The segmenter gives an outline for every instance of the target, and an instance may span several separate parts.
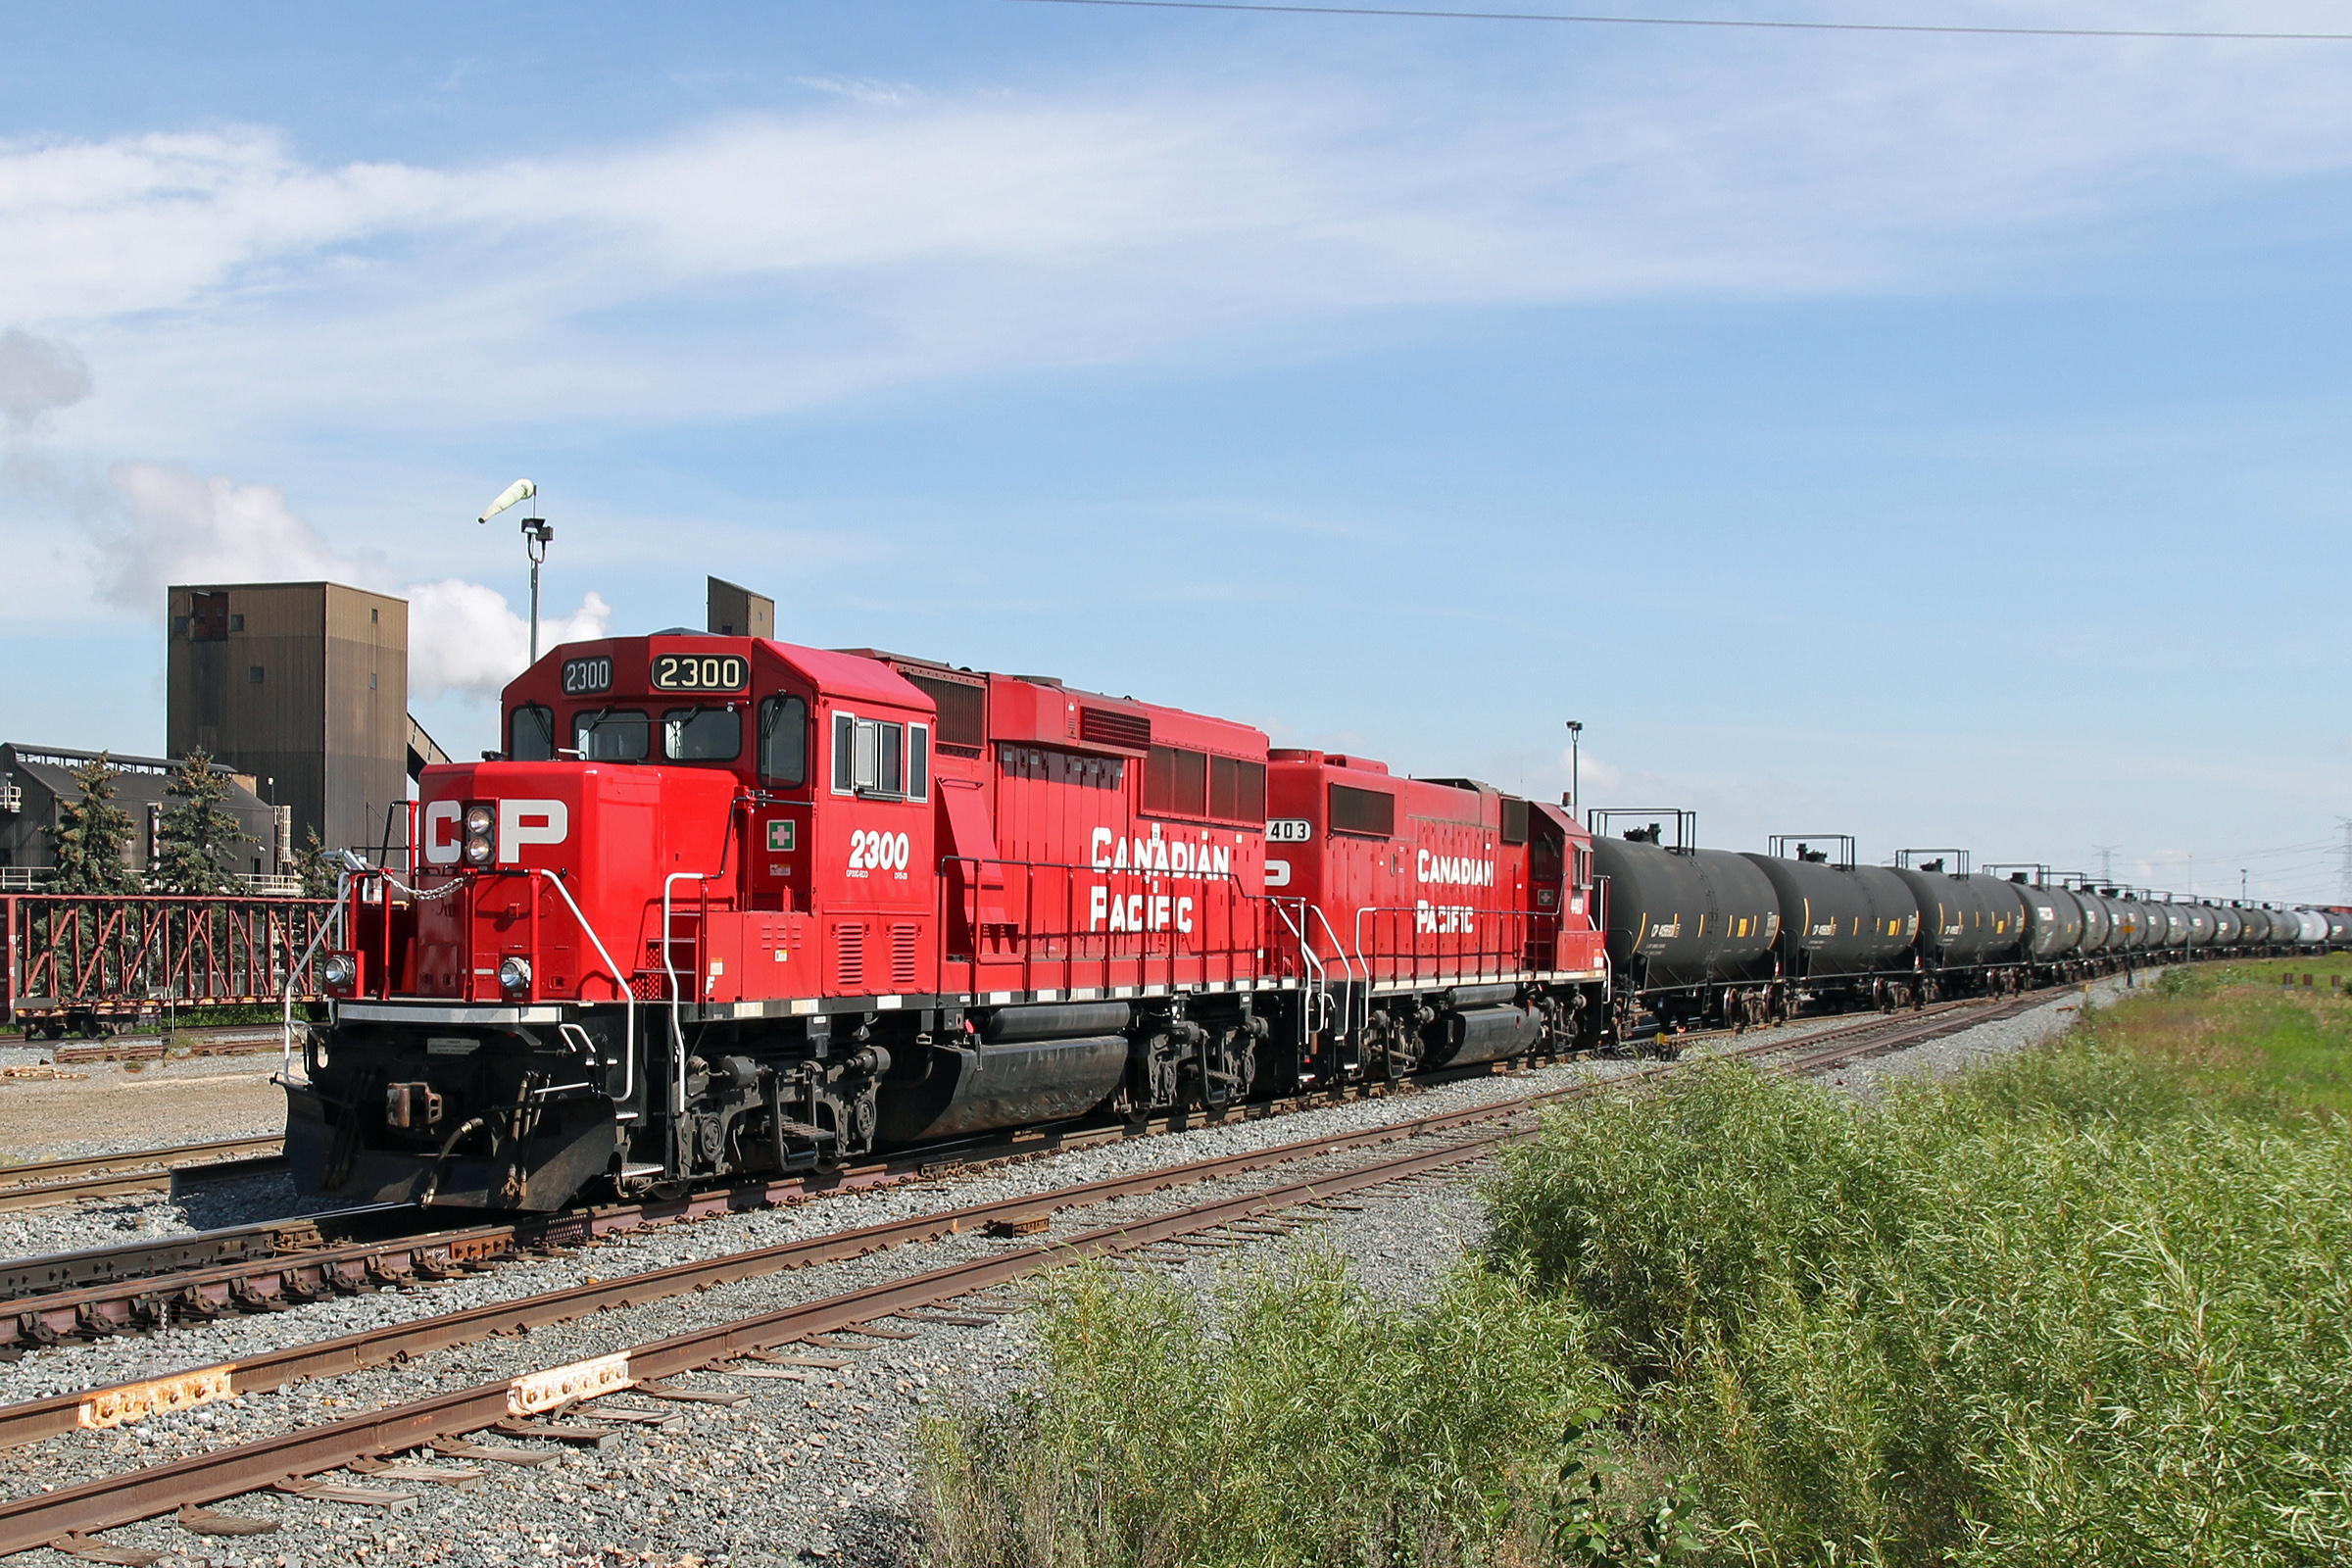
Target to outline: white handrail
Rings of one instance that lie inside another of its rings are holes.
[[[683,1110],[685,1101],[686,1052],[682,1028],[680,988],[672,952],[671,926],[672,912],[672,887],[679,880],[710,881],[722,873],[673,872],[664,879],[662,899],[662,950],[665,973],[669,984],[669,1015],[675,1066],[671,1114],[675,1115]],[[697,974],[698,988],[703,977]]]
[[[547,879],[563,897],[577,922],[611,971],[624,1006],[624,1086],[615,1102],[615,1121],[636,1119],[637,1112],[619,1110],[633,1095],[635,1080],[634,1020],[635,1000],[627,975],[620,970],[592,925],[587,920],[556,872],[537,867],[537,874]]]
[[[291,1018],[293,978],[307,966],[329,930],[340,926],[343,916],[345,893],[353,873],[344,869],[338,873],[333,915],[322,921],[302,957],[284,973],[281,984],[283,1010],[281,1024],[281,1066],[277,1081],[281,1084],[291,1084],[292,1043]],[[303,1086],[310,1086],[306,1071]]]

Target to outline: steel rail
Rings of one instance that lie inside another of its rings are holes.
[[[1439,1147],[1350,1170],[1223,1199],[1152,1219],[1101,1228],[1061,1242],[1031,1246],[750,1317],[690,1331],[563,1368],[454,1392],[334,1422],[220,1448],[176,1461],[0,1504],[0,1556],[191,1505],[216,1502],[288,1478],[317,1474],[380,1454],[455,1438],[547,1409],[534,1391],[563,1386],[574,1372],[604,1393],[692,1372],[733,1357],[935,1305],[1060,1264],[1136,1250],[1178,1237],[1485,1157],[1500,1136]]]
[[[937,1150],[871,1166],[706,1190],[682,1197],[417,1233],[410,1224],[424,1212],[401,1205],[382,1205],[125,1246],[0,1263],[0,1354],[14,1346],[54,1344],[77,1336],[106,1337],[180,1318],[206,1319],[234,1310],[272,1310],[321,1298],[461,1272],[545,1248],[591,1244],[611,1234],[932,1177],[942,1168]],[[1267,1118],[1333,1102],[1328,1091],[1206,1113],[1181,1112],[1144,1122],[1020,1133],[956,1152],[955,1166],[1055,1153],[1209,1125]],[[1763,1054],[1886,1030],[1897,1021],[1880,1015],[1798,1037],[1740,1048],[1737,1055]],[[1495,1075],[1501,1063],[1419,1075],[1415,1087]],[[1395,1093],[1389,1084],[1352,1085],[1344,1099],[1358,1101]],[[1957,1001],[1935,1008],[1928,1017],[1982,1005]]]
[[[470,1213],[453,1227],[422,1232],[390,1220],[396,1214],[421,1220],[428,1211],[405,1204],[380,1204],[82,1251],[0,1261],[0,1352],[13,1342],[44,1343],[74,1333],[115,1334],[138,1326],[183,1285],[199,1293],[185,1304],[201,1315],[245,1304],[266,1310],[322,1288],[356,1289],[387,1242],[416,1242],[425,1235],[463,1236],[467,1250],[453,1260],[427,1255],[427,1266],[472,1264],[530,1248],[586,1244],[612,1233],[934,1177],[943,1169],[1028,1158],[1211,1126],[1261,1120],[1340,1102],[1359,1102],[1497,1073],[1497,1063],[1421,1075],[1407,1085],[1371,1083],[1203,1111],[1184,1110],[1135,1122],[1013,1131],[1009,1135],[913,1151],[874,1164],[703,1189],[683,1197],[567,1210],[479,1225]],[[227,1264],[241,1265],[245,1289],[223,1294],[223,1279],[209,1272]],[[283,1291],[269,1276],[289,1268],[297,1275]],[[510,1245],[494,1246],[488,1238],[504,1231]]]
[[[0,1167],[0,1211],[17,1211],[88,1198],[120,1196],[138,1192],[171,1189],[175,1171],[162,1167],[180,1160],[184,1169],[206,1160],[230,1161],[261,1154],[272,1154],[282,1147],[282,1135],[268,1135]]]
[[[766,1274],[838,1261],[984,1226],[1261,1170],[1296,1160],[1440,1134],[1672,1074],[1677,1067],[1661,1064],[1615,1078],[1586,1081],[1513,1100],[1141,1172],[698,1260],[273,1351],[249,1359],[0,1408],[0,1449],[75,1430],[118,1425],[155,1412],[375,1366],[496,1335],[664,1298]],[[1945,1017],[1929,1024],[1900,1019],[1895,1038],[1819,1051],[1780,1071],[1804,1072],[1815,1062],[1876,1054],[1983,1020]],[[1739,1054],[1767,1057],[1818,1040],[1757,1043]],[[1890,1023],[1882,1017],[1836,1032],[1846,1037],[1884,1033]],[[368,1278],[383,1280],[389,1271],[378,1268]]]

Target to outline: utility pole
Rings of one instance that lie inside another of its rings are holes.
[[[2345,844],[2343,849],[2339,887],[2339,901],[2352,906],[2352,817],[2338,817],[2345,834]]]
[[[2112,856],[2117,846],[2092,846],[2100,856],[2101,861],[2100,881],[2103,886],[2113,886],[2112,865]],[[2348,844],[2352,844],[2352,835],[2348,835]]]

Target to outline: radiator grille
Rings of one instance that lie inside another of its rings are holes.
[[[894,989],[902,992],[913,989],[917,982],[917,956],[920,927],[914,924],[894,924],[891,929],[891,978]]]
[[[1080,710],[1080,739],[1087,742],[1139,750],[1148,749],[1152,743],[1152,728],[1149,714],[1131,713],[1083,706]]]
[[[863,924],[837,924],[834,928],[834,948],[836,956],[838,988],[845,994],[863,994],[866,985],[863,945],[864,929]]]

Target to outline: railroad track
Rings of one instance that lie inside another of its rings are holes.
[[[0,1167],[0,1212],[22,1210],[76,1200],[184,1188],[190,1179],[224,1179],[284,1168],[281,1136],[267,1135]]]
[[[381,1455],[423,1446],[514,1459],[508,1449],[468,1450],[463,1439],[492,1428],[509,1437],[571,1441],[598,1429],[594,1401],[621,1392],[680,1402],[739,1397],[678,1387],[666,1381],[820,1336],[847,1334],[887,1342],[908,1332],[880,1327],[883,1318],[939,1322],[938,1309],[1062,1262],[1131,1252],[1282,1215],[1283,1211],[1483,1159],[1505,1144],[1534,1135],[1528,1112],[1678,1071],[1664,1064],[1504,1102],[758,1249],[437,1316],[155,1380],[0,1408],[0,1446],[9,1446],[413,1357],[421,1353],[788,1269],[809,1267],[970,1230],[1030,1234],[1057,1211],[1395,1143],[1420,1146],[1347,1169],[1314,1174],[885,1282],[580,1361],[246,1443],[0,1505],[0,1556],[49,1543],[87,1551],[86,1533],[272,1486],[301,1490],[301,1479],[343,1468],[384,1475]],[[1795,1041],[1765,1041],[1727,1054],[1756,1058],[1787,1056],[1774,1070],[1798,1074],[1901,1049],[2047,1004],[2047,992],[1993,1004],[1956,1004],[1931,1014],[1870,1020]],[[534,1417],[585,1416],[590,1427],[533,1426]],[[1206,1245],[1243,1245],[1257,1229]]]
[[[865,1166],[700,1191],[681,1197],[452,1225],[411,1205],[378,1205],[93,1250],[0,1262],[0,1359],[13,1358],[26,1348],[145,1331],[240,1312],[272,1311],[331,1297],[461,1275],[514,1258],[599,1242],[612,1235],[936,1176],[944,1166],[967,1167],[1301,1111],[1341,1102],[1328,1094],[1236,1107],[1215,1116],[1181,1114],[1141,1123],[1019,1133],[948,1152],[932,1150]],[[1887,1035],[1900,1048],[1923,1023],[1957,1013],[1981,1022],[1984,1004],[1947,1003],[1914,1015],[1883,1016],[1742,1049],[1740,1054],[1764,1054],[1869,1035]],[[1494,1074],[1493,1065],[1426,1076],[1414,1089]],[[1389,1085],[1366,1085],[1345,1097],[1356,1101],[1395,1092]]]
[[[865,1165],[702,1190],[679,1197],[484,1221],[468,1210],[461,1220],[407,1204],[374,1205],[66,1253],[0,1261],[0,1359],[11,1359],[25,1347],[134,1332],[239,1311],[270,1311],[330,1296],[470,1272],[497,1262],[648,1228],[934,1177],[944,1169],[1030,1158],[1203,1127],[1229,1125],[1495,1075],[1490,1063],[1401,1084],[1358,1084],[1342,1096],[1320,1093],[1204,1112],[1181,1112],[1141,1122],[1028,1131],[920,1151]]]

